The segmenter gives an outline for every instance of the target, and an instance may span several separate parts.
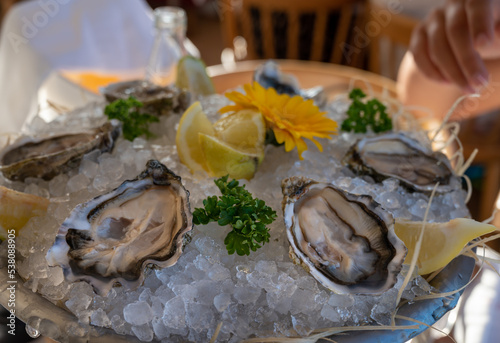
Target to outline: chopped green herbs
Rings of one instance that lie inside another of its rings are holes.
[[[365,103],[360,100],[367,96],[365,95],[361,89],[355,88],[350,92],[349,97],[353,101],[347,112],[348,117],[342,124],[341,129],[342,131],[360,133],[366,133],[370,126],[373,132],[378,133],[392,130],[392,122],[387,113],[386,112],[386,107],[378,99],[371,99]]]
[[[266,205],[263,200],[253,198],[251,193],[244,188],[245,186],[239,186],[239,182],[235,180],[228,182],[228,176],[224,176],[214,181],[222,193],[222,196],[213,196],[209,197],[203,201],[204,208],[196,208],[193,213],[193,222],[197,225],[201,224],[205,225],[215,220],[220,226],[231,225],[232,231],[228,233],[224,241],[229,255],[235,252],[239,255],[250,255],[250,250],[255,251],[262,246],[260,245],[269,242],[270,235],[269,230],[266,225],[271,224],[277,217],[276,212]]]
[[[144,104],[132,96],[127,99],[119,99],[107,105],[104,111],[105,115],[110,119],[117,119],[122,122],[122,130],[124,138],[132,142],[137,137],[144,135],[148,138],[153,136],[148,127],[149,123],[159,121],[158,117],[148,114],[140,113],[140,109]]]

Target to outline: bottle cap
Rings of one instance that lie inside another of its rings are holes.
[[[179,7],[167,6],[162,6],[164,7],[159,7],[154,10],[155,24],[156,28],[163,29],[172,29],[182,27],[186,27],[187,23],[186,13],[183,9]]]

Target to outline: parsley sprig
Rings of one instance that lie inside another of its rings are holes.
[[[386,107],[378,99],[371,99],[365,103],[361,100],[366,96],[361,89],[355,88],[349,93],[349,98],[353,100],[347,112],[348,118],[343,122],[341,127],[342,131],[360,133],[366,133],[369,126],[376,133],[392,130],[392,122],[387,113],[386,112]]]
[[[277,217],[276,212],[266,205],[264,201],[260,199],[254,199],[251,193],[245,189],[245,185],[239,187],[239,182],[235,180],[228,182],[228,177],[227,175],[214,181],[221,192],[223,196],[211,196],[203,201],[204,208],[196,208],[193,213],[193,222],[197,225],[201,224],[205,225],[215,220],[221,226],[231,225],[232,231],[227,234],[224,243],[229,254],[236,253],[241,256],[250,254],[250,250],[255,251],[263,244],[269,241],[270,236],[269,231],[266,225],[271,224]]]
[[[148,127],[150,122],[157,122],[160,120],[156,116],[144,113],[140,113],[140,109],[144,104],[132,96],[127,99],[119,99],[114,101],[106,106],[104,112],[108,117],[110,119],[119,119],[122,123],[122,130],[124,138],[132,142],[137,137],[144,135],[148,138],[153,136]]]

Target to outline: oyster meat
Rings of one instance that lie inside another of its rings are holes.
[[[75,207],[69,216],[63,223],[59,230],[54,243],[47,253],[48,264],[62,266],[66,278],[70,281],[84,280],[91,284],[98,294],[107,294],[115,283],[119,283],[131,289],[138,287],[143,282],[145,266],[152,264],[161,267],[169,267],[176,263],[182,252],[187,233],[192,229],[192,217],[189,201],[189,193],[183,186],[180,178],[158,161],[150,159],[145,170],[134,180],[125,181],[118,188]]]
[[[78,165],[84,155],[92,150],[99,149],[103,152],[111,151],[120,132],[120,125],[118,121],[113,120],[93,129],[78,133],[72,133],[39,138],[25,137],[20,139],[4,149],[0,154],[0,170],[6,178],[15,181],[23,181],[28,177],[36,177],[48,180]]]
[[[403,263],[407,249],[394,232],[394,218],[369,196],[349,194],[329,183],[321,183],[302,177],[292,177],[282,181],[284,219],[290,247],[290,256],[295,263],[301,265],[320,283],[334,292],[341,294],[381,294],[394,286]]]
[[[428,192],[432,191],[436,183],[439,182],[438,192],[446,192],[456,188],[452,184],[454,176],[449,160],[445,155],[439,152],[435,152],[403,133],[399,132],[385,134],[374,137],[370,137],[359,140],[351,147],[343,161],[355,172],[359,174],[370,174],[377,182],[390,177],[398,179],[409,188],[417,191]]]

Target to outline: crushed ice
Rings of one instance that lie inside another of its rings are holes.
[[[328,181],[349,192],[370,195],[396,216],[412,220],[422,220],[428,200],[428,195],[409,192],[392,178],[375,185],[370,177],[358,178],[340,164],[339,160],[359,135],[341,133],[330,141],[323,142],[324,152],[320,153],[313,145],[303,154],[304,160],[299,161],[295,152],[285,153],[282,147],[267,146],[265,160],[251,182],[245,182],[247,189],[276,210],[279,216],[271,226],[271,242],[248,257],[229,256],[222,242],[228,230],[213,224],[195,227],[192,240],[176,265],[167,269],[149,270],[144,285],[132,292],[116,286],[106,297],[97,296],[86,282],[67,284],[59,267],[49,267],[45,259],[46,250],[52,245],[59,226],[76,205],[114,188],[127,179],[135,178],[144,168],[146,161],[152,158],[158,159],[180,176],[190,193],[191,208],[199,207],[206,196],[219,193],[211,178],[197,179],[179,161],[175,146],[175,131],[179,116],[164,117],[152,128],[157,137],[148,141],[137,137],[132,143],[119,138],[112,154],[95,152],[86,154],[79,168],[48,181],[30,178],[23,183],[7,181],[0,177],[0,183],[18,190],[52,199],[47,216],[32,219],[22,231],[17,240],[19,274],[27,280],[25,286],[40,293],[53,302],[63,303],[82,323],[111,328],[119,334],[135,335],[142,341],[180,342],[187,340],[196,342],[208,340],[213,335],[218,323],[223,322],[218,341],[236,342],[249,336],[308,335],[314,328],[375,323],[388,324],[397,292],[396,287],[379,296],[343,296],[332,293],[320,285],[300,267],[290,262],[281,212],[281,179],[300,174],[321,181]],[[429,221],[447,221],[453,218],[469,216],[464,202],[465,192],[458,187],[456,191],[435,197],[429,215]],[[56,125],[61,128],[78,123],[89,125],[102,114],[102,105],[91,104],[87,108],[59,118]],[[217,109],[228,102],[221,95],[203,99],[203,108],[215,122]],[[430,287],[423,279],[418,278],[407,287],[403,297],[408,299],[429,291]],[[338,121],[346,103],[339,101],[329,106],[330,116]],[[37,132],[51,132],[55,126],[36,119],[31,130]]]

